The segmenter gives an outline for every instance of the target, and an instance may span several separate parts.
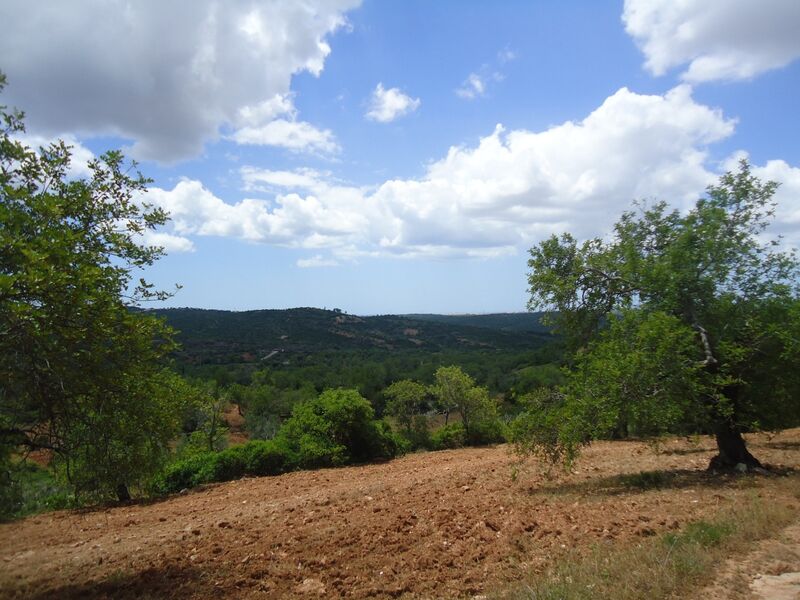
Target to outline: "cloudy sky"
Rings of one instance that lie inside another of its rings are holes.
[[[603,235],[634,199],[660,198],[685,208],[741,156],[748,156],[760,176],[781,182],[776,228],[790,244],[800,244],[800,1],[784,0],[479,1],[377,0],[209,1],[97,0],[38,2],[6,0],[0,4],[0,68],[10,80],[2,102],[25,109],[31,145],[59,136],[74,145],[76,176],[90,156],[122,147],[154,181],[148,198],[172,213],[171,224],[148,239],[169,252],[147,275],[160,286],[183,285],[169,305],[237,309],[319,306],[361,314],[416,312],[465,313],[525,310],[527,249],[550,234],[569,231],[580,237]]]

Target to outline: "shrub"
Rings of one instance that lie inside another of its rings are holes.
[[[246,473],[259,476],[266,475],[276,475],[289,471],[296,462],[287,446],[279,440],[271,440],[267,441],[258,440],[250,442],[243,447],[245,456],[245,465]]]
[[[491,444],[501,443],[506,441],[506,426],[501,422],[499,418],[494,418],[475,422],[471,425],[470,430],[466,435],[466,444],[475,446]]]
[[[324,391],[318,398],[296,405],[290,418],[282,426],[276,437],[296,458],[298,467],[309,468],[336,466],[378,458],[388,458],[397,455],[397,441],[386,424],[380,424],[374,420],[374,412],[371,404],[355,390],[337,389]]]
[[[431,444],[434,450],[438,450],[459,448],[464,446],[466,442],[466,433],[462,423],[452,423],[435,430],[431,435]]]

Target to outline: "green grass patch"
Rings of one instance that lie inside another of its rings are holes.
[[[680,531],[645,540],[633,546],[598,545],[588,550],[571,552],[557,561],[546,575],[535,578],[496,595],[503,599],[556,600],[588,600],[603,599],[626,600],[683,597],[692,589],[712,579],[714,568],[729,556],[745,550],[756,540],[773,535],[796,517],[796,513],[782,503],[765,501],[754,495],[748,500],[710,519],[690,523]],[[652,484],[647,477],[639,483]],[[797,480],[790,483],[796,490]]]

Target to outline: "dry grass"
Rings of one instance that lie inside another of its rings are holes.
[[[588,552],[567,554],[546,574],[497,594],[498,599],[563,600],[604,599],[627,600],[683,597],[691,590],[708,582],[713,578],[715,568],[730,556],[745,552],[757,540],[774,536],[797,517],[796,511],[784,504],[764,500],[754,492],[747,501],[719,513],[715,518],[691,523],[678,532],[647,539],[633,546],[619,547],[609,544],[595,546]],[[800,478],[795,475],[775,483],[796,497],[800,497]]]

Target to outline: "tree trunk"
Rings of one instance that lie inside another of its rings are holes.
[[[127,485],[124,483],[119,483],[116,489],[116,493],[119,501],[122,502],[130,502],[131,498]]]
[[[759,468],[763,468],[760,462],[747,450],[745,442],[740,432],[727,422],[720,422],[715,427],[715,435],[718,448],[718,454],[712,458],[709,466],[709,470],[733,470],[740,464],[746,465],[747,469]]]

